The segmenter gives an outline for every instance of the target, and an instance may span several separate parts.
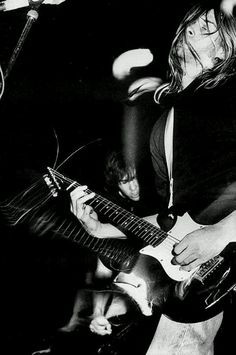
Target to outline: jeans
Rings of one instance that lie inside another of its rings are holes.
[[[217,315],[205,321],[196,323],[181,323],[173,321],[162,314],[155,333],[146,355],[214,355],[214,339],[221,325],[223,318],[223,311]]]

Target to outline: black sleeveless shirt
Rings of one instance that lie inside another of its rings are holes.
[[[152,160],[156,176],[156,187],[164,206],[167,206],[169,198],[169,182],[164,149],[164,135],[166,119],[170,108],[174,107],[173,159],[173,177],[174,181],[173,192],[173,204],[177,214],[194,211],[193,213],[204,209],[215,201],[219,199],[224,201],[230,199],[233,204],[236,199],[236,191],[234,197],[234,186],[236,179],[236,78],[233,77],[220,86],[211,89],[197,88],[197,81],[193,82],[184,90],[178,94],[166,96],[163,102],[165,109],[161,117],[157,121],[153,128],[150,140],[150,145]]]

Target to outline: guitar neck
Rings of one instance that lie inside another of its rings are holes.
[[[101,238],[101,239],[94,237],[88,233],[76,218],[65,218],[57,215],[53,212],[48,211],[45,215],[47,221],[51,220],[53,224],[53,228],[52,229],[54,233],[79,244],[79,245],[88,249],[114,262],[122,265],[127,264],[130,259],[137,253],[138,249],[133,246],[129,241],[116,239],[106,238],[107,239]]]
[[[167,233],[156,227],[152,224],[124,209],[116,204],[96,193],[95,192],[95,197],[89,201],[87,203],[94,208],[95,211],[98,212],[124,233],[128,233],[137,237],[146,244],[151,245],[155,247],[161,243],[168,235]],[[68,191],[70,191],[81,185],[73,180],[67,178],[53,169],[49,168],[50,175],[54,181],[54,183],[57,187],[57,189],[62,189],[62,187]],[[94,192],[89,189],[84,191],[88,194]]]
[[[89,203],[92,207],[120,230],[126,234],[133,235],[137,237],[145,243],[154,247],[161,243],[167,236],[167,233],[164,232],[150,223],[128,211],[117,205],[113,203],[109,200],[97,194],[95,196]],[[87,192],[90,193],[89,189]]]

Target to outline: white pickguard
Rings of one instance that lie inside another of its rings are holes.
[[[179,265],[173,265],[171,262],[173,256],[172,252],[174,244],[183,239],[187,234],[196,230],[203,227],[198,224],[192,220],[190,216],[186,212],[182,217],[178,217],[177,221],[174,227],[168,233],[169,237],[163,240],[163,242],[156,247],[149,245],[141,249],[140,252],[142,254],[148,255],[153,257],[159,261],[166,273],[171,279],[178,281],[183,281],[188,279],[199,267],[196,268],[190,271],[181,270]]]

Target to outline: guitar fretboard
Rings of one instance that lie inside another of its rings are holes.
[[[64,218],[57,215],[53,213],[53,217],[50,217],[50,211],[48,216],[46,216],[48,221],[49,217],[52,221],[53,225],[52,229],[56,236],[61,235],[66,238],[77,243],[82,246],[102,256],[107,258],[112,261],[119,264],[123,267],[128,267],[132,259],[138,253],[138,249],[130,241],[113,238],[115,239],[108,238],[104,239],[104,238],[99,239],[94,237],[87,232],[81,224],[79,224],[77,219]]]
[[[141,240],[143,240],[146,244],[151,245],[154,247],[161,243],[168,235],[164,232],[150,223],[113,203],[107,199],[97,194],[89,203],[95,210],[99,212],[123,232],[128,232],[129,234],[137,236]],[[87,190],[88,194],[93,191]]]
[[[129,233],[129,235],[133,235],[137,237],[141,240],[148,245],[155,247],[168,237],[168,234],[152,224],[137,216],[128,211],[107,199],[96,193],[95,192],[95,197],[89,201],[87,203],[109,220],[110,222],[123,232]],[[61,174],[54,170],[49,167],[49,171],[52,178],[58,189],[62,188],[63,185],[66,190],[72,190],[81,185],[74,181],[65,177]],[[88,194],[94,192],[88,188],[85,192]]]

